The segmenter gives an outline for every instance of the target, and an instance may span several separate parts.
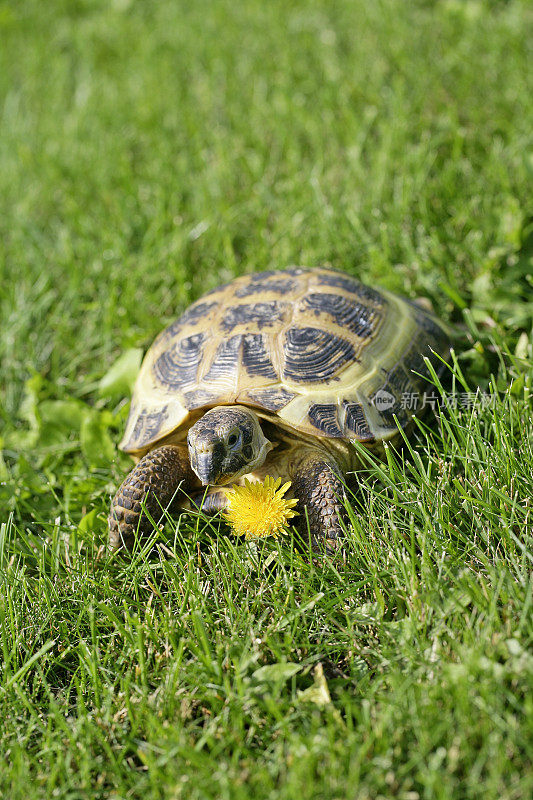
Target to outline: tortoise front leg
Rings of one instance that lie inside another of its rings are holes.
[[[191,469],[186,445],[164,445],[146,454],[126,477],[112,501],[108,518],[109,530],[109,547],[113,552],[123,546],[127,549],[132,549],[136,531],[140,537],[145,536],[151,532],[152,524],[142,508],[143,501],[146,510],[154,520],[158,521],[179,490],[187,494],[194,488],[199,487],[199,481]]]
[[[345,491],[338,466],[317,451],[308,455],[300,462],[292,477],[292,490],[299,501],[297,508],[300,514],[297,525],[301,534],[306,537],[310,533],[312,549],[332,554],[338,550],[343,536],[341,521],[345,515],[343,500]],[[310,525],[308,530],[307,519]]]
[[[220,489],[208,489],[210,490],[192,494],[191,498],[191,509],[203,512],[205,514],[215,514],[218,512],[226,510],[228,503],[227,496],[224,490]]]

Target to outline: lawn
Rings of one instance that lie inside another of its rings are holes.
[[[6,0],[0,3],[0,707],[0,796],[12,800],[97,798],[154,800],[252,798],[521,800],[533,794],[532,534],[533,530],[533,180],[531,47],[533,17],[527,0],[293,0],[178,0]],[[218,521],[182,514],[129,559],[105,554],[108,500],[132,462],[117,450],[140,357],[157,333],[202,292],[235,275],[292,264],[328,265],[412,297],[425,295],[456,331],[455,388],[471,400],[424,419],[410,444],[381,463],[369,461],[351,503],[344,559],[309,559],[286,537],[256,549],[232,537]]]

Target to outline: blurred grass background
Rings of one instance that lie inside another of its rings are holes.
[[[365,0],[138,2],[134,0],[23,0],[0,3],[0,554],[3,724],[1,789],[6,797],[282,797],[523,798],[531,791],[531,501],[533,482],[531,396],[533,303],[531,5],[525,1],[439,0]],[[282,543],[274,574],[203,520],[178,520],[161,563],[140,555],[129,564],[105,564],[94,557],[104,539],[107,499],[130,463],[115,450],[127,411],[128,386],[139,357],[158,331],[204,291],[237,274],[291,264],[326,264],[411,296],[428,295],[440,314],[466,330],[459,363],[471,388],[492,391],[495,401],[480,414],[460,413],[418,440],[415,461],[370,469],[363,509],[357,506],[345,565],[307,564]],[[128,363],[113,368],[124,351]]]

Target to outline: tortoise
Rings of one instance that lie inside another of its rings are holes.
[[[377,450],[409,426],[413,413],[404,398],[420,396],[429,373],[424,356],[430,357],[439,374],[449,356],[450,342],[446,327],[426,307],[385,290],[367,286],[345,273],[321,267],[279,270],[241,276],[203,295],[156,338],[145,357],[137,379],[121,449],[138,460],[112,500],[109,518],[109,548],[132,547],[136,534],[142,537],[154,529],[148,517],[161,518],[161,508],[189,507],[191,497],[206,513],[223,508],[226,494],[217,487],[272,477],[291,481],[291,490],[298,503],[300,525],[311,537],[312,547],[335,551],[341,542],[345,476],[361,466],[353,441]]]

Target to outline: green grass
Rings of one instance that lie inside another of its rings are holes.
[[[0,797],[32,798],[364,798],[522,800],[533,793],[532,517],[533,477],[533,269],[531,10],[527,2],[394,0],[136,2],[132,0],[15,0],[0,3],[0,647]],[[116,448],[125,420],[130,382],[140,353],[159,330],[205,290],[239,273],[296,264],[327,264],[413,297],[425,294],[458,331],[457,389],[489,392],[492,402],[426,420],[410,445],[381,464],[369,463],[352,506],[344,561],[311,561],[294,550],[290,538],[256,552],[230,537],[223,525],[182,515],[132,558],[109,560],[104,551],[108,498],[131,464]],[[126,350],[128,365],[112,367]]]

